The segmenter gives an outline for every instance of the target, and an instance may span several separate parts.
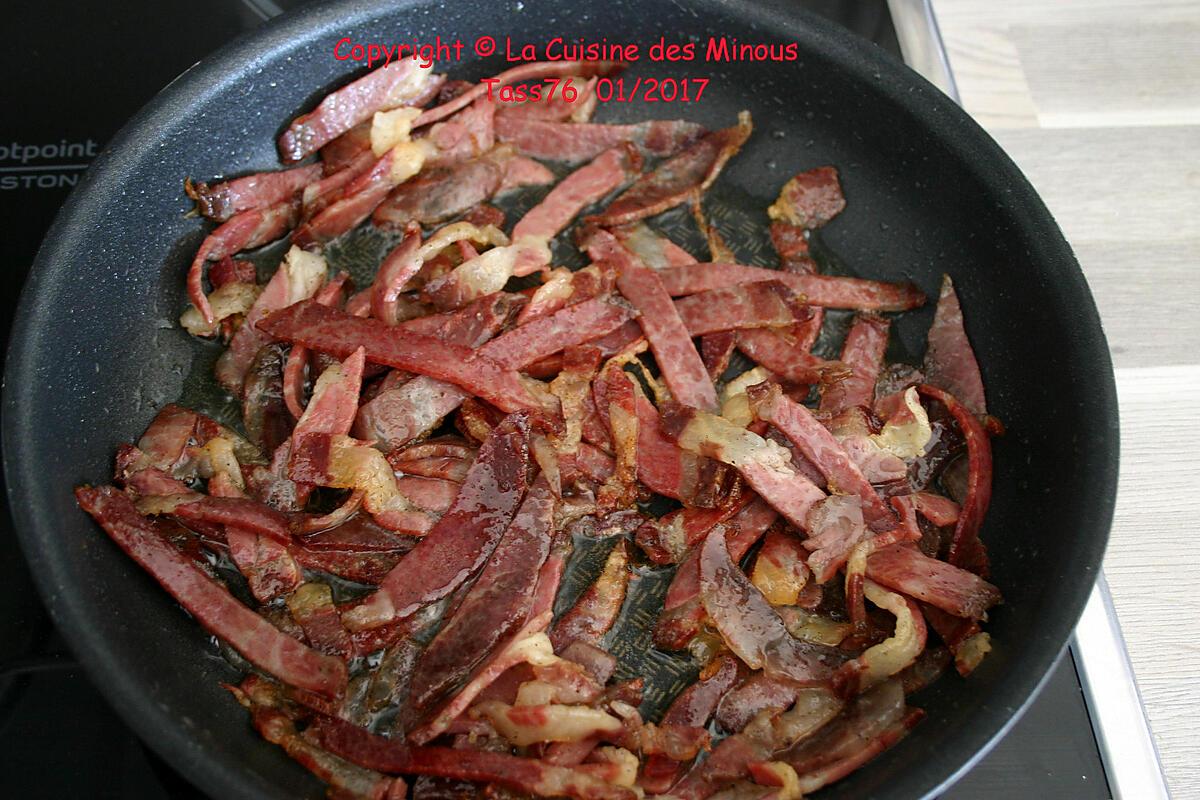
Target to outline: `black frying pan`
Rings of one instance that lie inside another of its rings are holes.
[[[206,371],[212,355],[171,324],[184,306],[183,274],[202,234],[199,222],[188,218],[180,180],[274,166],[273,141],[281,125],[352,73],[330,55],[333,42],[345,35],[368,41],[511,35],[535,43],[556,35],[641,41],[726,34],[748,42],[799,42],[800,60],[794,64],[636,65],[630,74],[710,77],[707,95],[696,105],[609,105],[599,115],[610,120],[683,115],[714,126],[729,124],[742,107],[753,111],[757,133],[723,175],[715,202],[761,224],[764,210],[783,181],[798,170],[832,162],[840,168],[849,207],[822,235],[853,273],[893,280],[912,279],[934,297],[943,270],[954,276],[988,390],[989,405],[1010,431],[995,444],[995,496],[983,531],[1006,602],[988,624],[996,648],[970,680],[948,677],[916,699],[929,716],[906,740],[861,771],[823,792],[822,797],[920,797],[948,786],[1014,722],[1058,657],[1083,607],[1104,550],[1115,493],[1118,439],[1115,393],[1107,346],[1088,287],[1065,240],[1028,183],[992,140],[938,91],[876,49],[814,16],[777,4],[718,2],[524,0],[524,4],[407,2],[386,10],[346,1],[289,14],[230,45],[171,84],[125,128],[68,201],[46,239],[25,290],[11,343],[4,389],[4,454],[10,497],[23,545],[51,612],[101,689],[148,743],[215,797],[316,797],[317,782],[251,731],[244,713],[217,684],[236,676],[202,631],[74,506],[72,486],[106,480],[116,443],[135,440],[159,406],[178,397]],[[919,356],[931,309],[904,316],[895,327],[900,350]],[[452,68],[456,76],[475,78],[504,68],[495,61]]]

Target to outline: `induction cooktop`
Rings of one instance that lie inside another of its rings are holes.
[[[8,288],[0,297],[0,330],[6,341],[21,282],[55,213],[94,157],[128,117],[172,79],[231,38],[298,4],[297,0],[221,0],[167,4],[136,0],[110,4],[81,4],[68,12],[50,4],[20,4],[8,12],[9,31],[17,34],[0,56],[0,70],[10,94],[0,126],[0,218],[6,222],[0,253]],[[0,694],[0,796],[32,798],[189,798],[206,796],[167,766],[126,727],[77,664],[37,599],[5,510],[0,516]],[[943,796],[950,798],[1003,798],[1038,796],[1068,800],[1167,796],[1115,620],[1101,583],[1072,647],[1067,649],[1036,701],[994,749]],[[805,0],[800,4],[845,26],[917,70],[954,98],[954,83],[927,0]]]

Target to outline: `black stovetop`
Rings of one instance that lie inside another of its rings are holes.
[[[70,10],[36,3],[21,4],[7,13],[9,31],[18,34],[0,56],[0,72],[9,96],[0,129],[0,218],[6,223],[0,253],[9,289],[0,296],[0,334],[6,342],[19,287],[52,217],[93,157],[125,120],[175,76],[237,34],[255,27],[271,15],[299,4],[296,0],[213,0],[202,3],[134,3],[82,4]],[[5,509],[0,514],[0,751],[0,797],[47,798],[186,798],[203,796],[139,741],[76,665],[34,594]],[[944,797],[951,798],[1007,798],[1039,795],[1064,800],[1107,798],[1110,794],[1072,655],[1068,649],[1037,701],[997,747]],[[805,0],[801,4],[840,23],[899,57],[899,48],[885,0]]]

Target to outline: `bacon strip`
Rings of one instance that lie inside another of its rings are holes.
[[[806,477],[792,468],[790,456],[786,450],[748,430],[742,429],[717,416],[674,405],[665,411],[662,418],[664,431],[684,449],[697,454],[703,453],[735,467],[755,491],[798,528],[805,529],[809,509],[826,495]]]
[[[581,77],[604,76],[625,68],[623,63],[606,61],[586,62],[557,61],[553,62],[537,62],[519,65],[503,72],[488,81],[480,83],[445,103],[425,111],[413,124],[414,129],[443,119],[489,93],[489,88],[493,92],[506,85],[527,81],[535,81],[547,78],[577,75]]]
[[[643,222],[639,222],[632,225],[619,227],[612,230],[613,234],[625,248],[637,255],[646,265],[654,269],[662,269],[669,266],[696,263],[695,257],[668,238],[657,233]]]
[[[716,720],[723,729],[732,733],[740,733],[760,712],[767,711],[776,714],[789,708],[796,700],[800,688],[788,681],[769,676],[760,672],[753,674],[736,688],[726,694],[722,699],[716,714]]]
[[[777,282],[761,282],[706,291],[675,300],[675,306],[689,333],[693,337],[723,331],[750,328],[764,328],[788,326],[796,322],[786,299],[791,293],[784,284]]]
[[[279,139],[278,146],[281,160],[288,164],[300,161],[361,123],[370,119],[375,112],[406,105],[421,106],[436,94],[445,76],[435,76],[430,69],[422,69],[414,59],[402,59],[375,70],[326,96],[313,111],[297,117]]]
[[[204,267],[209,260],[219,260],[242,251],[256,248],[280,238],[296,223],[298,206],[290,199],[271,206],[245,211],[229,219],[210,233],[203,241],[190,266],[187,278],[188,297],[210,328],[216,321],[203,287]]]
[[[543,160],[575,163],[590,159],[610,148],[627,143],[650,155],[657,156],[669,156],[695,141],[705,130],[700,124],[680,120],[666,121],[658,120],[629,124],[575,123],[533,118],[505,111],[496,115],[496,135],[500,141],[512,144],[523,155]]]
[[[364,153],[371,151],[371,140],[370,133],[373,126],[372,121],[368,120],[357,125],[339,136],[320,149],[320,159],[324,166],[326,175],[332,174],[342,169]]]
[[[411,747],[403,743],[377,736],[341,720],[321,719],[314,726],[319,743],[331,752],[360,765],[380,772],[442,776],[485,783],[494,783],[516,791],[543,797],[569,797],[578,800],[636,800],[638,796],[633,790],[612,784],[579,770],[547,764],[538,760],[482,750],[441,747]]]
[[[876,380],[883,365],[890,324],[887,319],[873,315],[858,315],[848,332],[841,353],[841,360],[851,371],[849,375],[837,380],[824,383],[821,387],[820,411],[834,415],[847,408],[858,406],[871,407],[874,401]]]
[[[525,214],[513,229],[512,238],[516,241],[526,236],[547,239],[557,236],[585,208],[597,202],[626,182],[640,171],[641,159],[631,148],[619,146],[604,151],[588,164],[574,171],[555,186],[538,205]]]
[[[736,342],[738,348],[756,363],[789,381],[800,384],[822,383],[840,378],[847,373],[845,367],[838,362],[826,361],[810,353],[779,331],[764,329],[749,329],[738,332]]]
[[[734,685],[738,676],[737,660],[726,654],[717,657],[702,673],[699,679],[684,689],[672,702],[663,716],[661,723],[674,725],[704,727],[712,716],[720,700]],[[653,794],[665,794],[681,772],[683,764],[660,754],[654,754],[646,758],[639,783],[644,790]]]
[[[306,220],[310,219],[339,197],[346,186],[372,168],[377,160],[368,143],[364,149],[356,154],[354,158],[339,166],[335,171],[329,172],[321,179],[305,187],[301,195],[302,219]]]
[[[495,103],[481,97],[468,107],[446,120],[432,126],[425,139],[436,147],[436,151],[430,158],[430,166],[440,166],[478,157],[491,150],[495,142],[493,120],[496,107]]]
[[[926,556],[913,546],[900,544],[884,548],[872,553],[867,560],[867,577],[879,584],[923,601],[958,617],[978,619],[992,606],[1001,601],[999,590],[978,575],[945,562]]]
[[[616,621],[624,601],[630,578],[628,550],[625,539],[620,539],[610,553],[599,577],[579,598],[573,606],[557,621],[550,634],[551,641],[556,651],[561,651],[575,641],[597,646]]]
[[[806,303],[820,307],[872,311],[903,311],[919,307],[925,303],[925,296],[915,287],[909,284],[896,284],[849,277],[798,273],[743,265],[699,262],[695,264],[673,266],[659,270],[658,274],[669,294],[674,297],[682,296],[719,288],[771,280],[782,282],[803,298]]]
[[[413,178],[394,189],[372,214],[372,222],[377,228],[399,230],[414,222],[424,226],[440,223],[466,212],[489,199],[499,191],[511,158],[511,152],[494,150],[482,156],[447,165],[426,167]]]
[[[455,309],[484,296],[499,292],[513,275],[526,275],[550,263],[550,250],[545,241],[538,239],[522,239],[511,245],[494,247],[480,254],[471,251],[462,263],[447,273],[427,282],[421,293],[422,298],[440,309]]]
[[[453,506],[424,538],[381,583],[378,591],[342,616],[351,630],[376,627],[395,619],[410,616],[421,607],[448,594],[468,579],[489,556],[515,513],[524,493],[529,459],[529,438],[528,419],[523,415],[516,414],[508,416],[482,446],[478,457],[470,469]]]
[[[150,523],[138,513],[129,499],[114,487],[79,487],[75,493],[79,506],[89,513],[124,551],[149,573],[209,631],[226,641],[253,664],[289,684],[329,698],[336,698],[345,686],[347,675],[345,666],[340,660],[318,653],[281,632],[260,616],[244,606],[159,535]]]
[[[431,337],[401,332],[376,320],[359,318],[312,301],[305,301],[276,312],[260,322],[258,327],[273,338],[302,344],[309,348],[343,358],[359,348],[364,348],[367,360],[446,381],[462,387],[505,411],[528,410],[539,411],[541,406],[521,382],[515,371],[505,368],[493,360],[462,346],[451,345]]]
[[[453,504],[461,485],[453,481],[417,476],[403,476],[396,479],[397,489],[415,505],[424,510],[438,514],[444,513]]]
[[[831,677],[832,655],[818,647],[793,638],[787,631],[783,621],[758,590],[731,559],[724,531],[711,531],[702,546],[700,557],[700,577],[701,597],[705,610],[724,640],[738,657],[753,669],[765,669],[767,674],[784,677],[799,685],[820,685]]]
[[[610,227],[629,224],[658,214],[682,204],[699,198],[719,175],[726,162],[738,152],[753,130],[749,112],[740,112],[738,125],[709,133],[638,180],[599,215],[585,218],[584,223],[589,226]]]
[[[854,495],[861,501],[864,516],[873,529],[888,530],[896,526],[896,518],[834,436],[816,419],[808,408],[785,397],[777,384],[759,384],[747,388],[747,395],[756,416],[770,423],[783,433],[825,476],[831,492]]]
[[[177,505],[172,513],[183,521],[235,526],[252,533],[264,535],[285,544],[292,540],[287,517],[281,513],[253,500],[236,497],[203,496],[198,501]]]
[[[292,439],[294,445],[307,435],[316,433],[335,434],[348,434],[358,409],[358,402],[365,365],[365,348],[359,347],[340,364],[333,364],[324,371],[316,382],[311,400],[293,430]]]
[[[934,320],[928,334],[928,343],[923,368],[928,383],[941,389],[956,397],[975,415],[987,414],[983,382],[975,355],[965,332],[961,307],[950,276],[944,275]]]
[[[634,385],[638,420],[638,479],[651,490],[683,502],[691,506],[714,507],[724,476],[724,467],[713,460],[679,447],[663,433],[658,411],[642,391],[640,386]]]
[[[554,173],[538,162],[523,156],[514,156],[508,163],[499,188],[495,194],[501,196],[514,190],[528,186],[543,186],[553,183],[556,179]]]
[[[288,357],[286,348],[277,342],[261,347],[251,363],[243,382],[242,415],[244,429],[249,439],[265,452],[273,452],[279,445],[290,437],[293,422],[286,404],[285,374]]]
[[[846,203],[842,193],[837,170],[830,165],[797,174],[784,185],[776,202],[767,209],[770,219],[808,229],[813,229],[821,227],[839,214],[845,207]]]
[[[677,563],[687,550],[704,538],[711,529],[741,511],[754,497],[750,492],[744,492],[736,499],[715,508],[683,507],[656,519],[647,520],[636,531],[635,540],[651,560],[659,564]]]
[[[543,477],[535,482],[472,588],[418,659],[412,677],[410,701],[415,708],[427,708],[441,698],[444,693],[467,676],[515,630],[524,625],[532,605],[539,569],[549,554],[555,499]]]
[[[919,393],[943,403],[958,424],[966,440],[968,464],[967,490],[955,528],[948,557],[950,563],[986,576],[988,565],[986,549],[979,539],[979,531],[990,503],[992,488],[992,456],[989,436],[976,416],[954,396],[930,385],[922,384],[917,387]]]
[[[269,343],[271,338],[256,327],[257,323],[270,313],[314,295],[325,281],[327,268],[323,258],[293,248],[288,253],[247,314],[243,323],[233,337],[227,350],[218,358],[214,373],[221,386],[235,396],[241,396],[247,371],[261,347]]]
[[[367,219],[386,198],[391,191],[419,172],[429,152],[429,145],[423,142],[401,142],[374,161],[371,167],[347,182],[336,197],[296,228],[292,235],[292,242],[304,247],[329,241],[348,232]]]
[[[609,302],[602,298],[594,298],[519,326],[482,346],[474,357],[503,369],[519,369],[536,360],[566,347],[578,344],[619,327],[633,315],[627,307]],[[417,378],[376,398],[364,406],[359,418],[358,434],[386,443],[388,449],[401,446],[436,426],[439,421],[458,407],[471,392],[469,387],[460,388],[431,375]]]
[[[622,260],[618,265],[617,285],[623,296],[633,304],[640,314],[639,321],[662,372],[663,379],[678,402],[707,411],[716,411],[718,407],[715,389],[676,308],[658,278],[657,273],[644,266],[636,257],[616,243],[622,254]],[[597,236],[612,238],[610,234],[602,233]]]
[[[543,632],[552,620],[552,608],[565,564],[566,553],[558,536],[551,545],[551,552],[540,569],[532,607],[526,624],[508,639],[505,645],[478,667],[468,682],[424,723],[409,734],[409,740],[417,744],[426,744],[445,732],[481,694],[487,689],[504,673],[517,665],[542,662],[554,659],[549,641]]]
[[[211,186],[203,182],[185,181],[185,190],[189,197],[195,201],[197,209],[203,216],[217,222],[225,222],[237,214],[278,204],[290,200],[307,185],[320,179],[323,169],[319,163],[280,171],[257,173],[221,182]]]
[[[370,288],[370,305],[371,315],[381,321],[393,325],[399,321],[397,317],[397,308],[401,293],[409,282],[421,269],[424,264],[422,253],[422,240],[420,228],[416,223],[409,223],[401,242],[388,253],[380,264]]]
[[[924,714],[917,709],[906,709],[904,702],[904,694],[898,680],[890,680],[856,698],[843,714],[818,735],[801,742],[777,757],[789,765],[799,774],[802,791],[807,794],[851,772],[900,739]]]
[[[565,307],[596,296],[610,293],[615,284],[615,274],[596,265],[592,265],[576,272],[563,268],[556,269],[544,275],[542,285],[533,292],[528,303],[522,310],[517,321],[517,325],[522,325],[540,316],[552,313]]]

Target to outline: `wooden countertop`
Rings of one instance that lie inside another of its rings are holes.
[[[1200,579],[1200,3],[1165,0],[1054,0],[1007,0],[932,0],[965,108],[995,137],[1036,186],[1075,249],[1100,310],[1116,367],[1121,419],[1121,474],[1114,527],[1104,567],[1172,795],[1179,798],[1200,796],[1200,604],[1193,594]]]

